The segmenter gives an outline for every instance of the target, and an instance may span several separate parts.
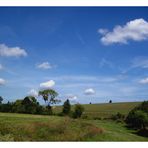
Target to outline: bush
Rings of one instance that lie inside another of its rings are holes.
[[[128,116],[126,120],[126,123],[130,126],[137,129],[141,129],[145,128],[148,124],[148,115],[144,112],[141,110],[134,110],[136,111],[131,111]]]
[[[125,117],[126,116],[118,112],[117,114],[113,115],[112,115],[111,119],[113,120],[124,121]]]
[[[148,101],[144,101],[142,104],[137,107],[136,107],[131,111],[129,113],[126,119],[126,122],[130,127],[138,129],[146,129],[148,126]]]
[[[73,118],[80,118],[84,111],[84,107],[82,105],[78,104],[76,104],[75,107],[73,114]]]
[[[68,115],[70,112],[71,108],[70,101],[68,99],[64,102],[63,106],[63,110],[62,113],[66,115]]]

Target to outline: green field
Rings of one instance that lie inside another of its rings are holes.
[[[126,102],[122,103],[114,103],[108,104],[110,103],[102,104],[89,104],[83,105],[85,109],[84,115],[87,115],[89,119],[90,118],[100,118],[98,117],[105,119],[103,118],[108,118],[115,114],[119,112],[125,115],[127,115],[131,109],[132,109],[136,106],[140,104],[140,102]],[[55,106],[54,112],[58,113],[62,111],[62,107],[61,106],[57,106],[56,108]],[[75,106],[72,106],[72,110],[74,107]]]
[[[130,130],[126,127],[124,123],[118,123],[114,121],[108,120],[78,119],[74,119],[67,117],[52,116],[38,115],[23,114],[9,113],[0,113],[0,141],[148,141],[148,138],[140,136],[138,136],[134,130]],[[106,117],[114,113],[119,112],[126,114],[135,106],[140,103],[115,103],[113,104],[98,104],[84,105],[85,109],[85,113],[92,113],[89,116],[94,114],[103,117],[105,114],[105,118]],[[58,112],[62,109],[59,107],[54,109]]]

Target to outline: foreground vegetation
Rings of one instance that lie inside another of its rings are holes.
[[[135,134],[136,131],[127,129],[123,123],[117,123],[113,121],[105,120],[92,120],[78,119],[74,119],[67,117],[48,116],[42,115],[17,114],[15,113],[0,113],[0,141],[148,141],[148,138],[142,137]]]

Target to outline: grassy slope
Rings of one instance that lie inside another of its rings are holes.
[[[124,124],[116,123],[111,121],[91,120],[85,120],[79,119],[77,120],[71,119],[67,117],[45,116],[35,115],[19,114],[9,113],[0,113],[0,141],[4,140],[7,141],[40,141],[148,141],[148,138],[141,137],[134,134],[132,133],[135,131],[131,131],[125,128]]]
[[[125,102],[123,103],[114,103],[108,104],[110,103],[102,104],[91,104],[83,105],[85,109],[85,114],[90,117],[98,117],[105,118],[109,117],[113,114],[117,114],[115,113],[119,112],[126,115],[128,114],[128,112],[136,106],[140,104],[140,102]],[[61,106],[57,106],[54,110],[56,113],[61,112],[62,108]],[[73,110],[73,107],[72,108]]]

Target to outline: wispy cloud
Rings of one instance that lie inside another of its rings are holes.
[[[4,44],[0,44],[0,56],[9,57],[14,57],[27,56],[27,52],[23,49],[19,47],[8,47],[8,46]]]
[[[48,62],[42,62],[44,63],[37,64],[36,68],[37,66],[37,68],[45,70],[50,69],[55,67],[55,65],[53,65]]]
[[[112,62],[104,58],[103,57],[100,61],[99,66],[100,68],[104,67],[108,67],[113,68],[114,66]]]
[[[139,82],[139,83],[144,84],[148,84],[148,76],[147,78],[141,79]]]
[[[2,78],[0,78],[0,86],[3,85],[5,85],[6,82],[7,81]]]
[[[85,45],[86,43],[84,39],[80,34],[81,33],[76,33],[78,39],[81,43],[81,44]]]
[[[148,57],[137,57],[132,60],[132,63],[131,67],[134,68],[148,68]]]
[[[133,58],[130,62],[129,60],[129,65],[125,67],[127,68],[120,68],[122,67],[119,68],[122,74],[124,74],[128,72],[138,68],[141,69],[148,69],[148,57],[146,56],[140,56]]]
[[[138,19],[137,19],[127,22],[126,25],[122,26],[118,25],[113,28],[113,31],[107,31],[107,29],[103,29],[101,28],[99,29],[99,33],[103,35],[103,38],[102,36],[101,41],[104,45],[108,45],[118,43],[126,44],[130,41],[128,40],[139,41],[140,41],[148,39],[148,22],[142,18]]]
[[[0,64],[0,70],[4,69],[3,68],[2,64]]]

